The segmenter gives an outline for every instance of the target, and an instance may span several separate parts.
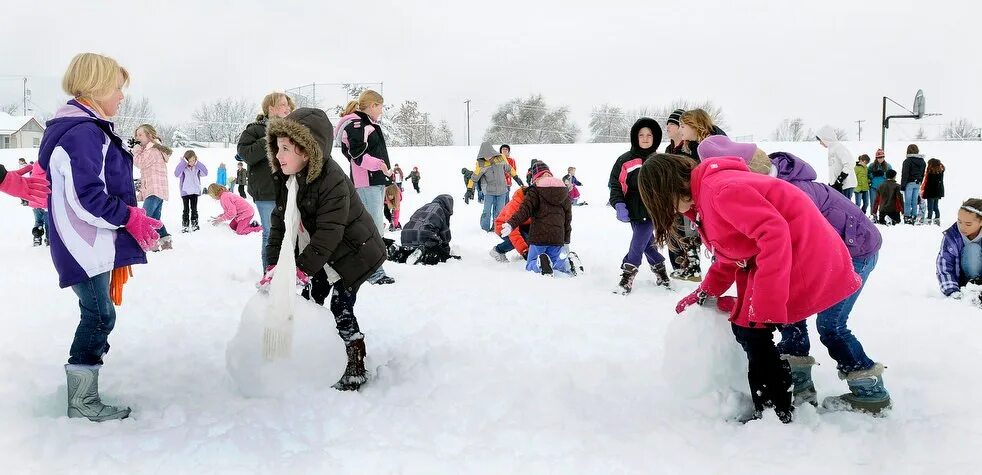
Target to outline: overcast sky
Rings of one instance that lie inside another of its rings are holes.
[[[866,119],[864,138],[879,136],[880,97],[887,95],[909,107],[916,89],[924,89],[928,111],[945,115],[924,120],[931,125],[963,116],[982,124],[982,41],[977,24],[981,7],[969,1],[733,1],[663,2],[655,0],[426,2],[380,0],[337,2],[254,1],[216,2],[203,1],[103,2],[52,1],[33,3],[5,0],[0,42],[5,48],[0,64],[0,104],[21,101],[21,76],[28,76],[37,110],[52,110],[64,99],[59,80],[72,55],[89,50],[116,57],[132,74],[131,94],[149,97],[160,122],[184,122],[201,102],[224,96],[245,96],[258,101],[268,92],[311,83],[383,82],[387,104],[414,99],[436,119],[448,119],[459,145],[465,142],[464,100],[472,99],[472,142],[478,142],[496,105],[514,97],[542,93],[551,105],[568,105],[582,130],[580,141],[588,140],[589,112],[594,105],[609,103],[627,108],[667,104],[676,98],[711,99],[724,108],[732,135],[766,136],[786,117],[800,116],[814,129],[827,122],[846,129],[855,140],[856,120]],[[898,126],[896,134],[913,133],[917,126]],[[939,127],[925,127],[934,135]]]

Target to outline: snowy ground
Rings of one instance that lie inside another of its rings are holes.
[[[606,206],[606,176],[623,145],[515,146],[522,174],[530,158],[542,158],[558,172],[576,164],[590,206],[575,208],[573,244],[588,272],[577,279],[548,279],[526,273],[521,263],[495,264],[486,251],[499,240],[478,228],[479,205],[464,206],[459,168],[472,165],[476,148],[393,149],[391,155],[406,170],[420,166],[423,193],[406,192],[404,217],[442,191],[457,197],[453,240],[464,260],[428,268],[386,264],[397,285],[363,287],[357,307],[375,380],[356,394],[327,389],[331,381],[310,381],[271,399],[247,399],[238,393],[226,369],[225,351],[259,276],[259,235],[239,237],[226,228],[205,227],[193,235],[175,234],[175,251],[151,255],[127,286],[101,383],[105,398],[133,406],[129,420],[97,424],[66,418],[63,365],[79,313],[73,292],[59,289],[46,248],[30,248],[31,213],[13,200],[0,198],[0,255],[6,271],[0,281],[5,307],[0,345],[0,455],[5,473],[496,473],[977,473],[982,461],[982,415],[977,404],[982,309],[941,298],[933,271],[942,229],[930,227],[884,229],[884,251],[849,323],[873,358],[890,366],[885,378],[896,408],[885,419],[801,409],[788,427],[772,417],[744,426],[724,421],[738,401],[730,387],[746,389],[740,369],[743,356],[729,334],[722,315],[700,309],[675,317],[674,304],[693,284],[676,284],[674,293],[654,287],[652,274],[644,269],[632,296],[611,294],[630,232]],[[924,143],[921,149],[947,163],[948,198],[942,201],[944,228],[951,224],[959,201],[977,192],[979,145]],[[819,396],[837,395],[846,389],[811,325]],[[824,174],[824,150],[813,144],[762,145],[763,149],[798,152]],[[172,194],[163,217],[172,232],[179,231],[181,201]],[[221,159],[234,168],[230,150],[198,151],[213,173]],[[217,202],[205,197],[200,204],[202,219],[219,213]],[[887,155],[898,169],[903,144],[890,144]],[[0,162],[10,165],[17,152],[3,151]]]

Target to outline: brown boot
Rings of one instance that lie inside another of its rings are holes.
[[[338,382],[332,388],[343,391],[352,391],[357,390],[367,381],[366,368],[365,370],[364,359],[367,354],[363,337],[358,339],[345,342],[348,360],[345,372]]]

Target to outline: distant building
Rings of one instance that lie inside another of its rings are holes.
[[[21,148],[38,148],[45,128],[32,116],[12,116],[4,112],[0,112],[0,149]]]

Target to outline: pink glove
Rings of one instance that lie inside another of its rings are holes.
[[[145,210],[131,206],[129,208],[130,214],[124,229],[131,234],[144,251],[151,249],[159,239],[159,235],[156,230],[162,227],[163,223],[155,219],[148,217]]]
[[[707,293],[699,288],[697,289],[679,301],[675,309],[677,314],[681,314],[690,306],[694,304],[702,304],[708,296]]]
[[[261,290],[267,291],[274,274],[275,265],[267,266],[266,271],[263,277],[256,286]],[[296,272],[297,285],[305,287],[310,285],[310,277],[305,272],[298,268],[297,267]]]
[[[299,287],[300,286],[306,287],[310,285],[310,277],[303,271],[298,267],[296,270],[297,283]]]
[[[47,208],[47,198],[50,193],[50,189],[45,178],[31,176],[27,177],[20,176],[17,172],[8,172],[0,186],[0,191],[15,197],[26,200],[32,208]]]
[[[737,298],[730,296],[725,296],[717,298],[717,309],[724,313],[731,314],[735,308],[737,303]]]

